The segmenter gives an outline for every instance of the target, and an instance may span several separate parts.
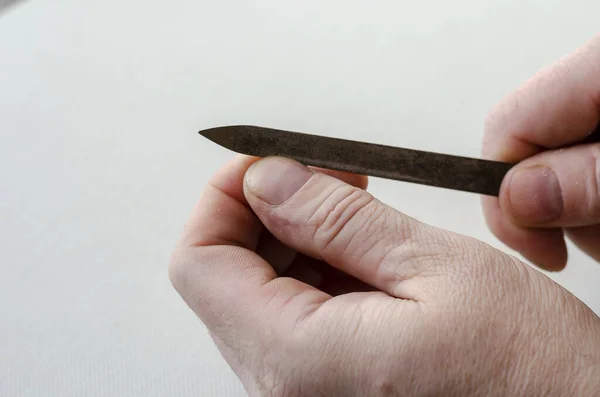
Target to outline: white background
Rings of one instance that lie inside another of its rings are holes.
[[[198,129],[225,124],[253,124],[474,157],[479,156],[483,119],[494,103],[538,70],[587,41],[598,30],[599,1],[507,0],[404,1],[392,0],[265,1],[30,0],[9,8],[0,18],[0,396],[244,396],[243,389],[211,343],[204,328],[175,293],[167,279],[168,258],[189,212],[208,177],[232,155],[197,135]],[[371,180],[371,191],[385,202],[427,223],[476,237],[504,249],[485,227],[476,195],[382,180]],[[600,267],[573,250],[567,271],[552,277],[600,313]]]

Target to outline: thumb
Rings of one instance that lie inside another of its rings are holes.
[[[407,299],[421,300],[423,288],[417,288],[414,281],[426,271],[428,279],[443,268],[441,259],[446,258],[450,259],[460,245],[455,237],[449,238],[448,233],[423,224],[378,201],[368,193],[324,174],[314,172],[298,163],[287,159],[270,158],[256,162],[246,174],[244,191],[249,204],[268,230],[283,243],[305,254],[321,260],[395,297]]]
[[[580,145],[567,149],[543,153],[528,159],[514,167],[505,178],[500,195],[500,204],[503,212],[519,225],[529,227],[558,227],[565,228],[587,226],[600,223],[600,145]]]

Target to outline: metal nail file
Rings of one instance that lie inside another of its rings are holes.
[[[278,156],[293,159],[305,165],[431,186],[492,196],[498,196],[502,180],[513,165],[506,163],[448,155],[321,136],[254,126],[238,125],[213,128],[200,131],[201,135],[218,144],[234,152],[256,157]]]

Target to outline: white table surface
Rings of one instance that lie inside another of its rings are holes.
[[[209,176],[232,155],[197,136],[197,129],[224,124],[254,124],[468,156],[479,156],[483,119],[494,103],[542,67],[584,43],[598,28],[598,0],[554,0],[358,1],[340,0],[291,2],[271,0],[255,1],[29,0],[8,8],[0,19],[0,396],[244,396],[243,389],[210,341],[205,330],[173,290],[166,275],[169,256],[189,212]],[[427,223],[476,237],[505,250],[485,227],[477,196],[385,180],[371,180],[371,191],[384,201]],[[600,313],[600,267],[573,249],[568,269],[552,277]]]

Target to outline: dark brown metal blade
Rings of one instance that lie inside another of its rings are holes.
[[[212,128],[199,133],[214,142],[234,152],[257,157],[279,156],[293,159],[306,165],[371,176],[493,196],[498,196],[503,178],[513,165],[505,163],[420,151],[374,144],[260,127],[239,125]]]

